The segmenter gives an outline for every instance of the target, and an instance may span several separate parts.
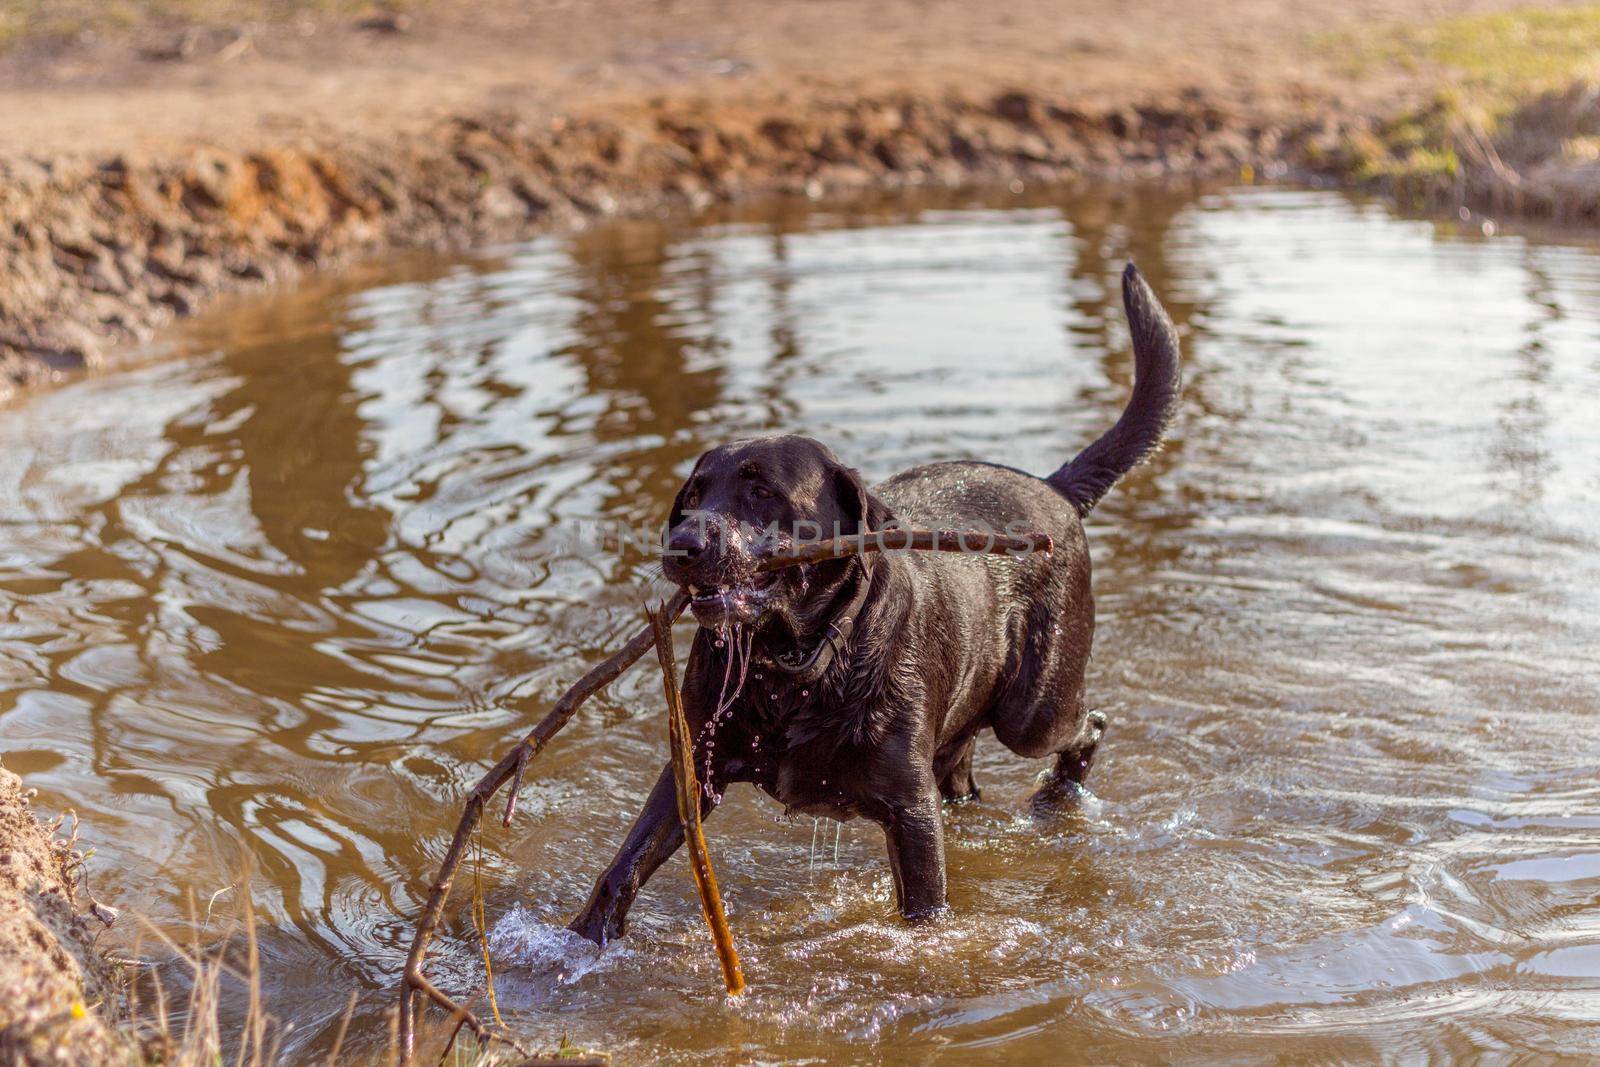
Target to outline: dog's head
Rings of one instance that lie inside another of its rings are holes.
[[[879,528],[890,516],[887,508],[867,492],[857,472],[843,465],[823,444],[801,436],[779,436],[742,441],[712,449],[701,456],[675,499],[664,538],[663,569],[665,576],[691,594],[691,607],[700,625],[715,630],[735,624],[756,624],[771,616],[797,616],[808,593],[825,587],[848,561],[758,573],[760,559],[791,543],[824,539]]]

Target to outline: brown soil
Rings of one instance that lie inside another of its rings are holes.
[[[114,988],[92,942],[98,921],[86,913],[84,895],[77,887],[73,867],[78,861],[71,844],[52,835],[37,821],[18,777],[0,767],[0,1065],[124,1063],[129,1059],[128,1048],[101,1023],[98,1007]]]
[[[1422,97],[1438,75],[1394,70],[1355,81],[1321,52],[1332,31],[1380,32],[1385,23],[1505,6],[1492,0],[1364,0],[1330,17],[1324,9],[1277,0],[1211,5],[1162,0],[1014,0],[1000,8],[943,0],[650,1],[425,4],[397,19],[284,0],[274,21],[229,20],[229,0],[210,0],[221,7],[200,22],[151,19],[114,35],[91,21],[20,39],[0,59],[0,337],[0,392],[89,365],[226,290],[246,289],[388,246],[459,243],[604,215],[781,191],[819,193],[852,186],[1073,178],[1304,174],[1329,167],[1352,127]]]

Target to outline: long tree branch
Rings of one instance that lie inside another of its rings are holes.
[[[540,722],[477,783],[469,793],[463,814],[418,923],[404,973],[401,997],[400,1031],[402,1059],[408,1063],[415,1050],[416,994],[420,992],[464,1022],[482,1041],[491,1037],[479,1018],[432,985],[421,972],[428,944],[438,924],[470,836],[480,819],[488,799],[514,775],[519,781],[525,767],[567,723],[586,700],[621,675],[653,646],[654,636],[650,627],[644,627],[613,655],[588,672],[564,694]],[[680,591],[661,612],[670,623],[687,607],[688,597]]]

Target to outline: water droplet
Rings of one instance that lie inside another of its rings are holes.
[[[715,647],[719,649],[725,647],[725,641],[721,638],[717,638],[714,643]]]
[[[809,689],[803,689],[801,695],[804,697],[809,695]]]

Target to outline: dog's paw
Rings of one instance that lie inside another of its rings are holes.
[[[1040,776],[1038,789],[1030,799],[1029,806],[1034,818],[1053,819],[1090,809],[1101,803],[1092,791],[1081,782],[1054,772],[1050,772]]]
[[[965,788],[958,792],[941,790],[941,800],[948,805],[960,805],[981,800],[981,789],[969,781]]]
[[[909,924],[918,925],[927,923],[947,913],[948,909],[948,903],[940,903],[912,911],[902,911],[902,918]]]
[[[622,937],[626,931],[625,921],[614,915],[608,915],[601,909],[589,909],[575,919],[566,928],[602,948],[609,943]]]

